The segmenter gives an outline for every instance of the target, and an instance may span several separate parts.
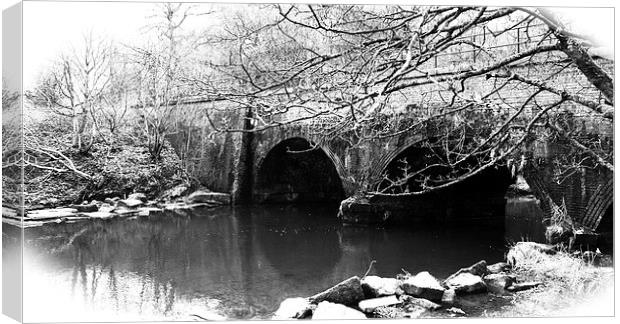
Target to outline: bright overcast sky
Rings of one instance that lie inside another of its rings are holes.
[[[26,1],[24,5],[24,83],[26,90],[35,84],[41,71],[60,53],[69,49],[73,46],[78,46],[83,34],[91,30],[96,35],[103,35],[113,41],[129,43],[140,42],[143,38],[144,27],[148,22],[147,17],[153,14],[154,4],[150,3],[130,2],[56,2]],[[592,36],[606,48],[606,54],[613,53],[614,12],[612,8],[564,8],[557,11],[572,23],[575,31]],[[209,16],[201,16],[187,22],[187,28],[196,30],[203,29],[214,23],[214,19]],[[205,10],[210,8],[210,4],[202,4],[198,9],[204,6]],[[373,3],[379,3],[386,2],[378,0]]]

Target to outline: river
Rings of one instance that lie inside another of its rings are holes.
[[[288,297],[309,296],[353,275],[362,276],[375,259],[371,274],[393,277],[404,270],[414,274],[426,270],[440,278],[445,278],[458,269],[483,259],[492,262],[503,261],[508,243],[522,239],[540,240],[542,233],[541,219],[532,210],[532,201],[514,201],[508,203],[504,226],[486,227],[477,226],[407,227],[376,228],[342,225],[336,217],[337,206],[306,205],[295,206],[271,205],[221,208],[197,211],[180,215],[161,214],[140,218],[49,225],[25,229],[24,258],[24,320],[29,322],[116,321],[192,319],[192,313],[204,318],[262,319],[270,317],[282,300]],[[18,229],[4,224],[3,233],[4,263],[20,262],[10,250],[19,248]]]

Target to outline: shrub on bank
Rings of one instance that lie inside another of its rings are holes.
[[[152,160],[144,136],[139,130],[130,128],[113,133],[100,134],[96,136],[90,149],[85,152],[81,152],[71,146],[71,137],[67,123],[56,121],[51,122],[43,121],[33,125],[29,125],[32,136],[26,138],[26,152],[34,157],[24,170],[24,183],[25,187],[24,202],[26,206],[39,205],[46,205],[50,206],[77,203],[88,200],[117,196],[122,197],[133,192],[144,192],[149,199],[157,196],[163,191],[188,181],[178,156],[166,141],[160,160]],[[48,148],[65,156],[75,169],[89,176],[81,175],[62,164],[65,160],[54,161],[36,151],[37,147]],[[18,195],[14,197],[2,197],[6,202],[18,205]],[[19,178],[19,170],[8,170],[11,178]]]

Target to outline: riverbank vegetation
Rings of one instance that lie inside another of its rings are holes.
[[[523,292],[515,295],[509,306],[503,307],[499,310],[491,310],[485,313],[486,316],[520,317],[525,316],[533,317],[544,316],[576,316],[611,315],[614,311],[613,293],[614,289],[614,271],[611,256],[606,256],[593,251],[579,252],[571,252],[565,249],[555,252],[532,248],[527,248],[523,243],[514,245],[508,253],[508,257],[513,258],[514,266],[512,270],[516,275],[531,281],[539,281],[543,283],[541,287]]]

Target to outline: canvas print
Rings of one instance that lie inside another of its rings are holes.
[[[411,3],[355,4],[287,3],[22,1],[3,12],[2,185],[3,313],[24,322],[209,321],[239,320],[477,318],[593,316],[614,316],[614,80],[614,7],[544,7],[434,6]]]

